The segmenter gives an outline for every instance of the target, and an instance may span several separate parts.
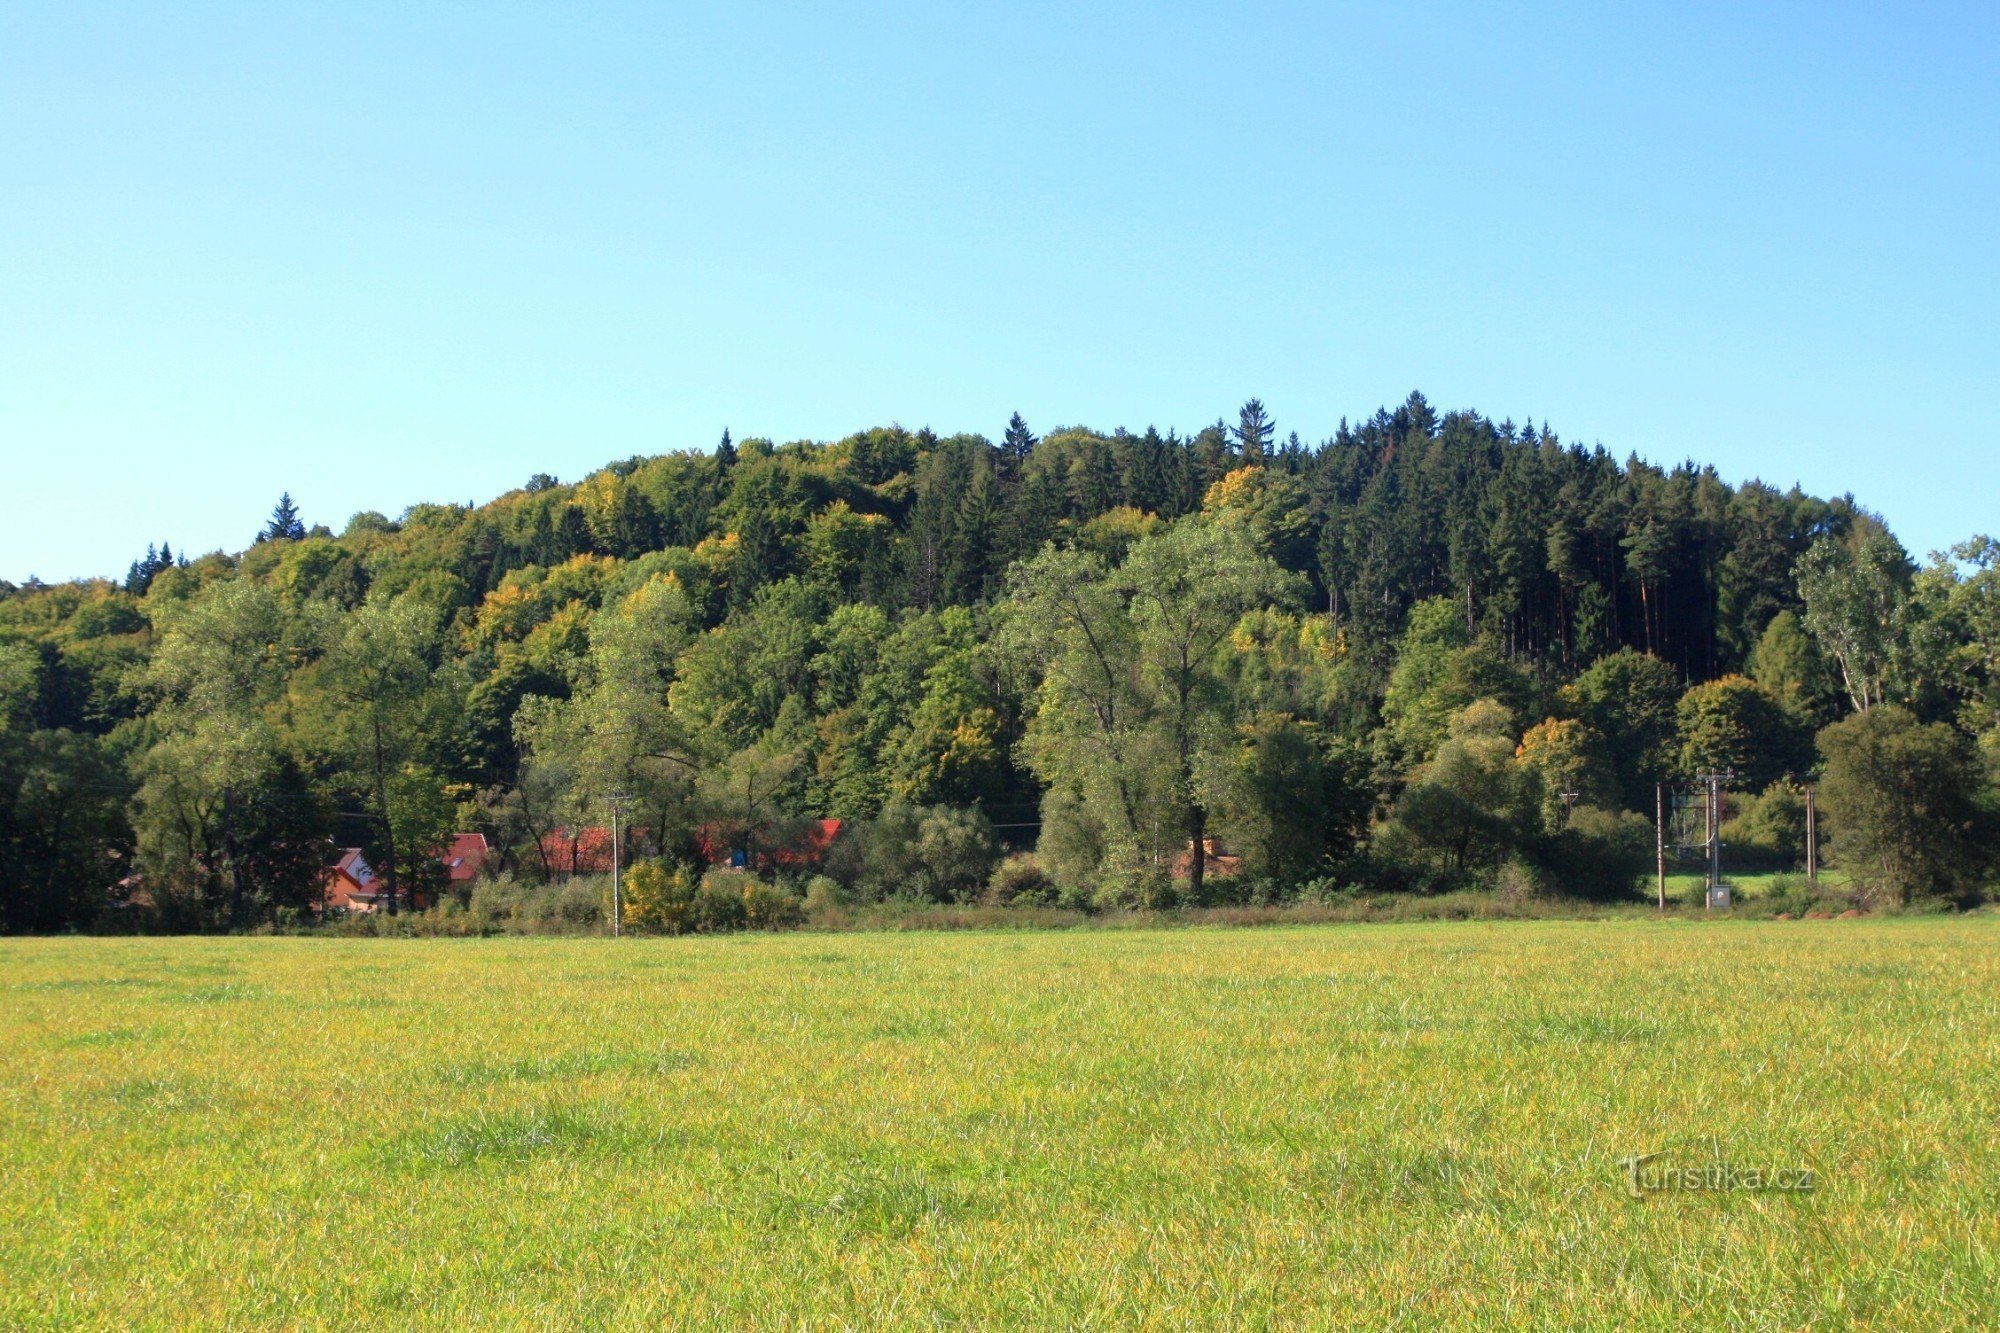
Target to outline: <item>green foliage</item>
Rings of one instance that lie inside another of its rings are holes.
[[[699,877],[690,867],[658,858],[638,861],[625,872],[622,890],[624,924],[628,929],[654,933],[681,934],[691,929]]]
[[[1700,771],[1727,771],[1735,773],[1735,782],[1756,792],[1783,775],[1809,768],[1809,737],[1803,722],[1756,682],[1744,676],[1730,676],[1690,688],[1676,710],[1682,775],[1691,778]]]
[[[1024,747],[1030,763],[1049,787],[1067,792],[1102,836],[1099,864],[1079,870],[1128,875],[1167,864],[1182,847],[1188,849],[1192,893],[1201,896],[1207,826],[1224,798],[1210,775],[1224,770],[1231,725],[1244,703],[1228,688],[1231,663],[1224,648],[1245,612],[1287,598],[1290,582],[1239,526],[1188,520],[1138,542],[1115,572],[1088,555],[1051,549],[1014,570],[1003,630],[1005,649],[1042,682]]]
[[[1762,794],[1736,797],[1737,814],[1723,823],[1720,833],[1731,865],[1765,865],[1789,868],[1804,864],[1806,839],[1806,798],[1803,790],[1796,782],[1781,780],[1770,785]]]
[[[1797,717],[1815,721],[1828,721],[1838,689],[1817,646],[1794,611],[1784,610],[1775,615],[1750,654],[1746,670],[1751,677]]]
[[[707,871],[702,878],[694,896],[689,919],[692,929],[706,933],[724,932],[743,928],[749,921],[748,904],[752,895],[762,891],[761,881],[747,871],[723,869]]]
[[[560,848],[599,840],[609,793],[627,793],[629,850],[690,864],[704,847],[746,850],[765,873],[811,873],[813,819],[848,820],[863,895],[961,902],[985,890],[993,820],[1012,838],[1040,823],[1037,858],[1067,904],[1273,903],[1330,882],[1485,882],[1510,862],[1549,879],[1569,807],[1652,811],[1653,786],[1701,763],[1735,767],[1754,784],[1808,766],[1807,728],[1887,699],[2000,745],[2000,546],[1977,538],[1917,572],[1880,523],[1853,505],[1565,446],[1551,430],[1438,411],[1418,394],[1314,444],[1279,438],[1259,403],[1190,436],[1063,427],[1040,439],[1016,418],[1000,440],[880,427],[827,443],[756,440],[615,463],[568,484],[544,475],[486,505],[425,504],[310,531],[288,503],[257,545],[189,560],[155,545],[123,578],[0,590],[0,929],[85,927],[121,900],[155,901],[154,924],[244,928],[309,912],[330,847],[361,846],[405,904],[441,884],[435,851],[449,834],[477,826],[524,877],[561,878]],[[1498,701],[1520,753],[1502,766],[1451,722],[1480,700]],[[1517,827],[1515,792],[1458,790],[1482,775],[1535,792],[1533,820]],[[1740,827],[1746,847],[1791,834]]]
[[[1489,643],[1474,640],[1463,624],[1463,606],[1449,599],[1435,597],[1413,608],[1381,703],[1385,738],[1397,763],[1410,764],[1428,761],[1447,736],[1452,717],[1481,699],[1495,700],[1515,714],[1528,711],[1533,701],[1534,688],[1515,665],[1505,660]]]
[[[743,886],[743,921],[749,928],[764,930],[781,929],[796,926],[805,919],[802,900],[779,884],[754,879]]]
[[[1288,885],[1302,884],[1331,872],[1347,860],[1365,833],[1376,798],[1366,755],[1358,745],[1287,713],[1266,712],[1245,720],[1239,727],[1232,767],[1225,772],[1219,827],[1228,845],[1243,858],[1243,874]]]
[[[1897,905],[1930,898],[1964,902],[1976,895],[2000,845],[2000,824],[1988,775],[1969,739],[1945,723],[1924,724],[1903,708],[1888,704],[1855,715],[1821,730],[1817,741],[1826,766],[1820,793],[1828,824],[1832,857],[1871,901]]]
[[[1058,886],[1033,857],[1013,855],[995,866],[987,886],[987,900],[997,905],[1053,906],[1058,898]]]
[[[1630,809],[1650,806],[1654,786],[1673,770],[1678,706],[1684,688],[1672,665],[1655,656],[1626,648],[1599,658],[1558,692],[1562,710],[1586,723],[1603,740],[1603,751],[1615,768],[1621,801]]]
[[[1631,897],[1635,881],[1655,865],[1655,831],[1651,820],[1635,813],[1580,805],[1572,811],[1565,826],[1553,834],[1536,854],[1551,881],[1569,896],[1600,900],[1614,900]]]
[[[1888,532],[1876,524],[1866,524],[1851,540],[1843,541],[1831,535],[1819,538],[1798,562],[1797,579],[1804,606],[1804,624],[1836,666],[1853,709],[1863,712],[1884,701],[1899,631],[1903,627],[1911,573],[1907,554]]]
[[[977,811],[947,806],[921,806],[899,799],[884,807],[875,819],[842,835],[827,868],[866,900],[908,897],[937,902],[972,901],[985,886],[1001,853],[988,820]]]
[[[1449,720],[1447,736],[1431,759],[1419,768],[1397,799],[1390,819],[1377,834],[1374,853],[1385,865],[1429,889],[1462,886],[1476,874],[1496,868],[1514,851],[1531,843],[1540,825],[1540,784],[1532,769],[1516,762],[1511,716],[1496,700],[1483,700],[1466,707]]]

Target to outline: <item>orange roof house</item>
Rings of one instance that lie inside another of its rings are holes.
[[[1227,878],[1242,872],[1242,858],[1227,851],[1215,837],[1204,837],[1203,842],[1205,875]],[[1188,879],[1192,874],[1193,849],[1192,841],[1175,857],[1169,871],[1175,878]]]
[[[361,848],[341,848],[337,860],[323,873],[321,899],[323,908],[363,913],[378,910],[387,898],[387,880],[368,863]],[[457,833],[437,858],[445,867],[452,886],[468,885],[479,873],[491,852],[486,837],[479,833]],[[407,908],[422,911],[432,905],[432,895],[413,888],[406,895]]]
[[[325,872],[321,895],[323,907],[348,911],[373,912],[386,892],[386,886],[366,860],[361,848],[343,848],[336,862]]]
[[[450,882],[454,885],[467,883],[476,878],[490,854],[489,844],[483,833],[456,833],[442,858],[447,868]]]

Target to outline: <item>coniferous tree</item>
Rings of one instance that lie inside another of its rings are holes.
[[[1260,400],[1252,397],[1240,409],[1239,424],[1231,431],[1240,448],[1243,461],[1246,465],[1260,465],[1266,460],[1275,427]]]
[[[1003,483],[1011,484],[1020,480],[1028,457],[1038,442],[1020,413],[1016,411],[1011,416],[1004,433],[997,466],[998,476]]]
[[[308,534],[289,493],[285,492],[281,496],[266,525],[256,539],[260,542],[277,540],[292,541],[303,540]]]

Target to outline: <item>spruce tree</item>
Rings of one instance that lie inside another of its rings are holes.
[[[1037,438],[1030,430],[1020,413],[1016,411],[1012,415],[1005,431],[998,461],[997,471],[1002,482],[1011,484],[1019,480],[1028,457],[1037,443]]]
[[[1252,398],[1240,408],[1239,423],[1231,432],[1240,446],[1243,460],[1246,465],[1258,465],[1263,463],[1268,455],[1270,442],[1276,428],[1259,399]]]
[[[295,541],[304,539],[308,533],[289,494],[285,491],[275,507],[267,524],[255,540],[260,542],[278,540]]]

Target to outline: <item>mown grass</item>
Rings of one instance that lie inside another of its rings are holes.
[[[0,942],[0,1326],[780,1324],[1558,1326],[2000,1325],[2000,921],[1985,917],[1770,923],[1680,920],[613,940],[41,940]],[[1627,1194],[1621,1157],[1677,1144],[1745,1166],[1814,1168],[1813,1194]]]

